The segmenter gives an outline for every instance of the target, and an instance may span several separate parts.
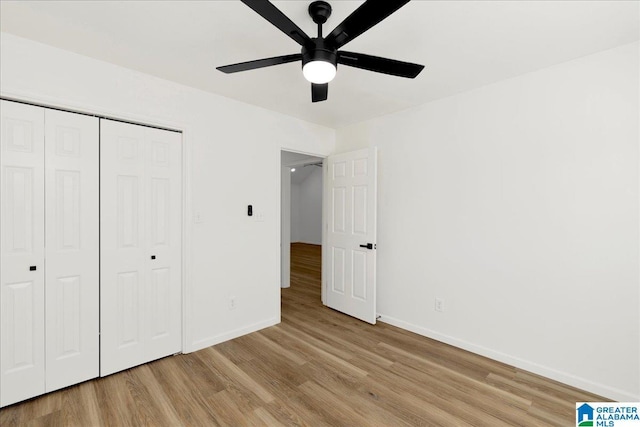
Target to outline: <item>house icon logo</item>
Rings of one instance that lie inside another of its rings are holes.
[[[589,426],[590,427],[594,425],[593,419],[594,413],[594,408],[589,405],[590,404],[585,403],[580,406],[577,409],[576,421],[576,425],[580,427],[585,427]]]

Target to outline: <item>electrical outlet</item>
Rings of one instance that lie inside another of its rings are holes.
[[[445,310],[445,303],[444,299],[437,297],[435,299],[435,311],[442,312],[446,311]]]
[[[237,300],[235,296],[233,296],[229,298],[229,308],[230,310],[234,310],[236,308],[237,304]]]

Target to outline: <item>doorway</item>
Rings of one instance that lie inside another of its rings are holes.
[[[291,287],[292,259],[296,260],[305,259],[312,264],[321,262],[322,227],[323,171],[323,158],[294,152],[282,151],[281,156],[281,288]],[[291,250],[295,252],[293,257]],[[302,267],[296,264],[296,268]]]

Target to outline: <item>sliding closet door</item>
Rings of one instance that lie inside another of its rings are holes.
[[[5,406],[45,392],[44,329],[44,136],[43,127],[45,109],[6,101],[0,101],[1,120],[0,157],[0,309],[1,313],[0,342],[0,406]]]
[[[107,120],[101,120],[101,191],[101,357],[100,375],[106,375],[178,352],[181,346],[181,134]]]
[[[45,155],[46,269],[45,273],[46,293],[46,392],[51,391],[97,377],[99,373],[99,313],[98,168],[98,141],[99,135],[98,118],[48,109],[45,112]]]

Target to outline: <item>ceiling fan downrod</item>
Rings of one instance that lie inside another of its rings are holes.
[[[330,4],[325,1],[318,0],[313,2],[309,5],[308,12],[314,22],[318,27],[318,38],[322,38],[322,26],[328,19],[331,15],[332,11]]]

